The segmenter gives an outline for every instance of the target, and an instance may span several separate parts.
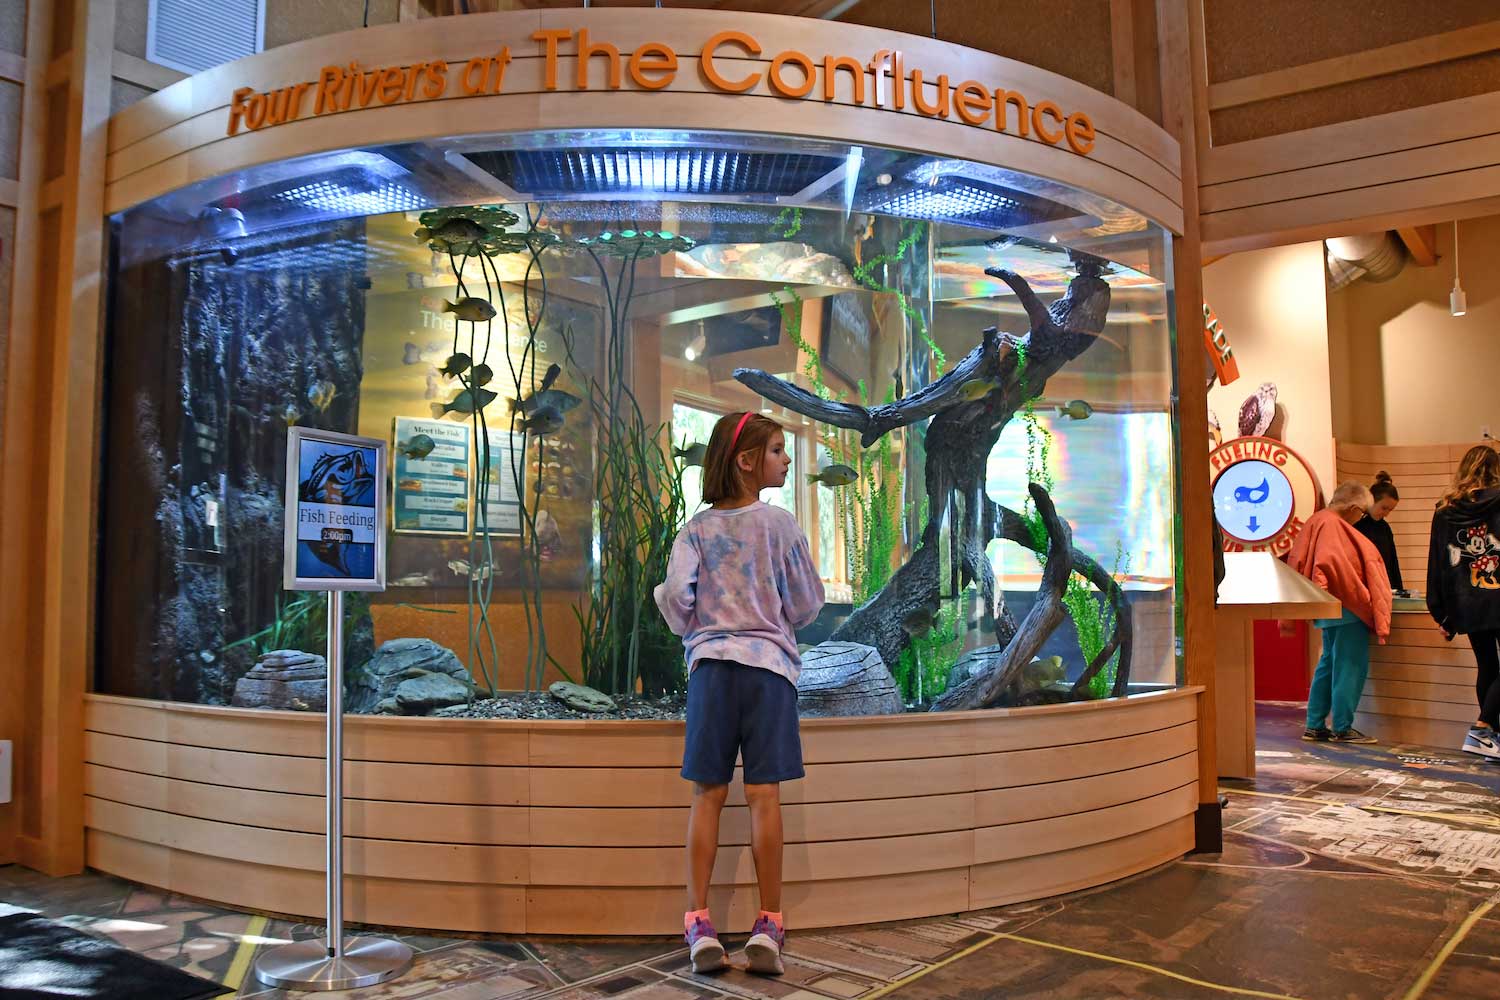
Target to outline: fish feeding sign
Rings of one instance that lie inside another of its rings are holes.
[[[469,518],[471,428],[466,424],[398,416],[393,423],[395,440],[393,509],[394,529],[397,534],[424,534],[468,536]]]
[[[289,428],[284,526],[284,588],[291,590],[334,590],[379,591],[385,590],[385,490],[387,446],[385,441],[295,426]]]

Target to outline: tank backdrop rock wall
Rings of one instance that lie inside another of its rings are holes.
[[[160,259],[123,264],[115,269],[110,302],[106,397],[96,689],[106,693],[228,705],[237,680],[253,666],[258,652],[284,644],[321,653],[322,607],[292,622],[286,606],[300,596],[282,592],[282,506],[287,428],[292,423],[352,433],[357,424],[365,302],[363,222],[354,220],[242,248],[232,265],[213,247]],[[368,601],[350,594],[345,662],[364,664],[374,652]],[[279,619],[294,626],[282,634],[234,646]]]

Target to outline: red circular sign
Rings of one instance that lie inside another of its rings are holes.
[[[1225,551],[1269,551],[1278,556],[1288,553],[1305,520],[1323,505],[1323,497],[1315,474],[1306,461],[1280,441],[1263,437],[1243,437],[1224,443],[1210,453],[1211,482],[1215,488],[1231,469],[1253,465],[1256,473],[1249,478],[1262,481],[1251,487],[1238,487],[1233,493],[1243,494],[1241,499],[1250,503],[1267,502],[1268,525],[1264,527],[1255,520],[1229,516],[1216,499],[1215,515],[1226,536]],[[1276,491],[1290,489],[1290,509],[1276,504]],[[1215,489],[1216,494],[1229,492]]]

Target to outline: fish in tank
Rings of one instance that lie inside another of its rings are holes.
[[[98,689],[110,693],[254,707],[241,682],[252,670],[262,691],[287,650],[321,653],[326,624],[317,595],[283,595],[279,564],[286,427],[296,424],[386,438],[391,444],[388,590],[349,600],[344,660],[360,711],[457,715],[564,711],[546,692],[558,681],[594,688],[621,712],[651,703],[669,716],[687,681],[681,647],[651,600],[679,526],[701,506],[702,446],[721,414],[754,409],[783,425],[794,466],[784,486],[762,497],[794,514],[808,536],[830,603],[798,640],[814,661],[802,702],[807,713],[960,709],[1122,696],[1178,683],[1175,449],[1166,233],[1147,219],[1092,195],[1003,170],[909,153],[801,140],[634,132],[465,139],[462,170],[440,143],[348,151],[220,178],[130,209],[113,219]],[[889,696],[859,708],[839,686],[872,683]],[[243,225],[207,232],[197,219],[233,210]],[[308,682],[305,660],[283,682]]]

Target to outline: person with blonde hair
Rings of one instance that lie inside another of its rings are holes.
[[[1460,749],[1489,759],[1500,759],[1500,613],[1500,455],[1486,443],[1472,448],[1461,459],[1452,487],[1438,503],[1431,527],[1428,564],[1427,597],[1428,609],[1447,640],[1464,633],[1468,635],[1477,665],[1476,688],[1478,719],[1472,725]]]
[[[1309,690],[1305,740],[1356,743],[1376,742],[1352,727],[1369,668],[1369,640],[1372,631],[1383,645],[1391,628],[1392,591],[1381,553],[1354,526],[1375,502],[1370,490],[1358,481],[1347,481],[1338,486],[1327,506],[1310,517],[1299,534],[1288,560],[1291,567],[1337,598],[1344,607],[1340,618],[1314,621],[1322,633],[1322,651]],[[1326,725],[1331,712],[1332,730]]]

